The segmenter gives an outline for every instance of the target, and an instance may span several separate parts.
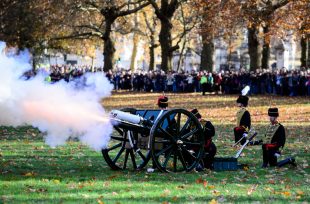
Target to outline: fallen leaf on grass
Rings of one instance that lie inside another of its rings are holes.
[[[184,189],[186,187],[184,185],[180,185],[175,188],[179,189]]]
[[[300,196],[305,194],[304,193],[304,192],[299,190],[299,191],[296,192],[296,194]]]
[[[287,197],[291,196],[291,193],[287,191],[283,192],[282,191],[282,195],[287,196]]]
[[[172,199],[173,201],[177,201],[178,199],[177,195],[176,197],[175,195]]]
[[[216,187],[214,185],[210,185],[209,187],[208,185],[208,189],[214,189]]]
[[[196,180],[196,183],[199,184],[203,184],[204,187],[207,187],[208,181],[205,180],[200,177],[200,178]]]
[[[218,202],[214,199],[213,199],[208,203],[211,204],[217,204]]]
[[[227,179],[222,179],[221,184],[224,185],[227,183]]]
[[[80,183],[79,182],[79,187],[78,185],[79,189],[85,188],[84,187],[84,185]]]
[[[53,179],[55,180],[52,180],[54,184],[59,184],[60,182],[61,181],[57,179]]]
[[[275,180],[273,179],[271,179],[267,182],[270,184],[276,185],[275,184]]]
[[[78,186],[74,183],[71,183],[67,184],[67,187],[70,189],[76,189],[77,187]]]
[[[269,187],[266,187],[265,190],[272,192],[274,192],[274,189]]]
[[[114,175],[110,176],[106,179],[110,181],[111,180],[112,180],[117,177],[117,175]]]
[[[104,204],[104,202],[99,199],[97,199],[98,204]]]
[[[87,194],[82,194],[82,197],[84,198],[88,198],[91,197]]]
[[[42,188],[40,188],[36,190],[38,191],[36,192],[47,192],[47,189]]]
[[[28,177],[34,176],[37,175],[36,173],[32,172],[26,172],[28,173],[24,173],[21,175]]]
[[[165,191],[159,196],[164,197],[168,197],[166,196],[170,195],[171,191],[167,189],[163,190]]]
[[[255,184],[253,185],[248,189],[247,194],[250,195],[255,191],[258,185],[259,184]]]
[[[201,177],[197,179],[196,182],[198,184],[203,182],[203,179]]]
[[[212,193],[216,196],[220,195],[220,191],[217,190],[213,190]]]
[[[27,189],[25,190],[28,192],[37,192],[42,193],[43,192],[47,192],[47,189],[43,188],[38,188],[38,189],[33,186],[27,185],[26,186]]]

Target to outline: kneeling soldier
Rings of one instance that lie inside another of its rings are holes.
[[[203,127],[203,133],[205,137],[205,142],[204,147],[205,155],[203,158],[204,168],[211,169],[213,169],[213,163],[215,155],[216,155],[217,149],[215,145],[212,141],[212,138],[215,134],[215,129],[211,122],[209,121],[203,120],[201,115],[200,114],[197,109],[193,109],[191,112],[195,115],[198,120],[199,120]]]
[[[270,125],[269,125],[263,141],[262,150],[263,148],[263,165],[262,167],[264,168],[268,166],[268,164],[271,166],[277,166],[277,158],[276,154],[280,153],[279,149],[282,147],[283,149],[286,139],[285,130],[283,125],[282,125],[277,121],[278,115],[279,117],[278,108],[269,108],[268,110],[268,114],[270,121]]]

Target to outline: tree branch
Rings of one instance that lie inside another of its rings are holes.
[[[119,17],[128,15],[134,13],[147,6],[151,3],[147,2],[143,4],[142,4],[139,6],[133,9],[125,10],[127,11],[122,11],[118,12],[118,15]]]
[[[290,2],[292,0],[284,0],[280,2],[279,3],[272,6],[272,10],[274,11],[284,6]]]
[[[172,15],[173,15],[175,11],[178,7],[180,5],[180,1],[179,3],[180,0],[171,0],[170,4],[168,6],[167,10],[167,14],[171,14],[167,16],[172,17]]]
[[[82,4],[76,6],[81,10],[84,11],[95,11],[99,13],[100,13],[100,8],[93,2],[88,1],[84,3],[90,7],[83,7]]]
[[[118,7],[119,11],[120,10],[126,6],[139,4],[145,1],[146,0],[140,0],[138,1],[132,2],[128,2],[123,4]]]
[[[103,32],[99,29],[100,28],[94,25],[78,25],[74,27],[81,28],[85,28],[93,30],[98,33],[101,33],[101,37],[103,34]]]
[[[95,32],[89,32],[85,33],[79,33],[66,36],[56,37],[49,39],[52,40],[59,40],[74,39],[88,39],[88,38],[93,36],[100,37],[101,35]]]
[[[148,0],[150,4],[151,4],[155,11],[156,16],[162,21],[168,20],[166,18],[162,13],[160,9],[155,1],[156,0]]]

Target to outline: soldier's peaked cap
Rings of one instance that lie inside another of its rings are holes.
[[[191,109],[191,113],[193,113],[196,117],[197,118],[199,119],[202,118],[202,117],[198,111],[197,109],[193,109],[192,111]]]
[[[164,96],[160,96],[159,98],[158,96],[157,104],[160,108],[164,108],[168,107],[168,97]]]
[[[277,117],[279,116],[278,108],[269,108],[268,111],[268,116]]]

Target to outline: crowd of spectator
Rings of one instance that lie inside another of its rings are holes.
[[[203,96],[207,92],[211,93],[234,94],[240,93],[241,89],[247,85],[251,86],[251,94],[270,94],[286,96],[302,96],[306,95],[310,96],[310,70],[301,69],[303,70],[286,71],[286,69],[282,69],[271,72],[267,70],[257,70],[256,72],[234,71],[209,72],[205,71],[197,72],[169,72],[166,74],[160,71],[154,72],[139,72],[131,73],[130,71],[116,72],[110,72],[106,74],[110,81],[114,84],[115,90],[127,90],[151,92],[151,91],[158,92],[202,92]]]
[[[51,66],[50,71],[47,76],[47,80],[52,83],[61,80],[70,81],[80,77],[87,72],[101,72],[106,75],[109,80],[114,84],[114,89],[117,91],[122,90],[142,92],[191,92],[202,92],[203,96],[206,93],[229,94],[239,94],[242,88],[249,84],[251,88],[250,94],[271,94],[285,96],[310,96],[310,69],[304,68],[293,70],[288,70],[284,68],[276,70],[257,69],[259,70],[249,72],[244,70],[211,72],[205,71],[193,72],[176,72],[170,71],[166,73],[162,71],[137,71],[133,72],[128,70],[103,72],[102,68],[81,67],[61,66]],[[36,73],[28,73],[28,77]]]

